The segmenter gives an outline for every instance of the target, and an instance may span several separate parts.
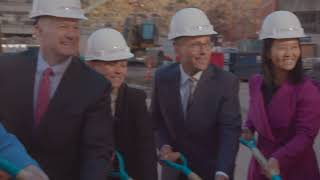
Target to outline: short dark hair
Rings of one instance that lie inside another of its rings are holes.
[[[39,16],[32,18],[33,22],[33,24],[34,26],[38,24],[40,20],[41,19],[50,17],[54,17],[53,16],[45,15],[41,15],[43,16]]]
[[[173,39],[173,44],[176,44],[180,41],[182,41],[180,40],[186,38],[184,37],[189,37],[187,36],[179,36],[181,37],[177,37]]]
[[[34,17],[36,18],[32,18],[33,22],[33,24],[34,26],[38,24],[40,18],[38,17]]]
[[[270,85],[274,84],[274,77],[275,79],[273,68],[273,64],[271,58],[271,51],[274,40],[275,39],[269,38],[263,40],[262,59],[262,73],[264,77],[264,83],[266,83],[266,85]],[[296,65],[293,70],[290,71],[289,74],[288,78],[289,82],[293,84],[297,84],[303,81],[304,74],[302,61],[301,54],[300,55],[300,56]],[[300,41],[298,38],[299,43],[299,47],[301,51],[301,49]]]

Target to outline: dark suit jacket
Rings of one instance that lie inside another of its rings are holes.
[[[206,71],[204,71],[194,93],[194,98],[185,120],[181,103],[180,90],[180,73],[179,64],[174,64],[156,71],[155,84],[151,108],[152,114],[157,126],[157,131],[158,145],[167,144],[173,146],[174,150],[182,153],[188,158],[190,167],[204,179],[214,179],[214,175],[216,171],[222,171],[232,177],[235,163],[235,159],[238,148],[238,140],[241,129],[240,107],[238,98],[239,82],[235,76],[214,66],[210,66]]]
[[[116,149],[121,152],[124,157],[125,162],[127,171],[129,175],[138,180],[157,180],[157,168],[156,147],[154,141],[154,137],[151,120],[148,114],[145,99],[146,101],[146,95],[144,91],[130,87],[125,84],[120,88],[116,103],[115,124],[115,137]]]
[[[66,70],[56,91],[54,96],[50,101],[47,112],[43,116],[39,126],[35,128],[34,124],[33,105],[33,94],[37,57],[38,51],[27,51],[17,54],[0,56],[0,118],[7,129],[18,137],[25,146],[28,151],[39,163],[51,180],[105,180],[107,171],[110,167],[110,158],[113,151],[113,143],[112,120],[110,106],[110,98],[109,94],[111,89],[110,83],[93,71],[79,60],[74,58]]]

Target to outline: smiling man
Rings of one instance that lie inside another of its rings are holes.
[[[176,54],[180,57],[180,64],[176,63],[162,68],[156,72],[151,111],[157,126],[157,141],[160,152],[160,158],[176,161],[178,156],[178,152],[184,154],[188,159],[189,164],[192,170],[206,180],[224,180],[233,178],[233,172],[236,154],[238,149],[238,138],[240,134],[240,127],[241,121],[238,95],[239,85],[238,79],[233,75],[209,64],[213,44],[210,40],[211,35],[216,34],[206,15],[201,10],[194,8],[187,8],[179,11],[173,16],[170,27],[169,35],[169,39],[173,41]],[[180,175],[179,180],[188,179]]]
[[[112,119],[110,105],[111,84],[96,72],[92,70],[77,58],[80,34],[79,29],[79,21],[85,19],[81,7],[80,0],[34,0],[30,17],[35,19],[34,32],[40,44],[39,51],[28,51],[12,55],[6,55],[0,56],[0,116],[4,126],[21,140],[32,157],[38,162],[40,166],[48,175],[51,180],[105,180],[106,178],[113,147]]]

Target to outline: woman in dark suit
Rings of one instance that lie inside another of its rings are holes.
[[[127,75],[127,60],[133,56],[122,35],[118,31],[107,28],[105,29],[101,29],[95,32],[89,37],[88,42],[87,51],[85,59],[90,67],[91,67],[99,73],[112,82],[111,106],[113,114],[115,118],[115,140],[116,148],[123,156],[128,174],[133,178],[139,180],[156,180],[157,178],[156,148],[155,147],[151,121],[148,117],[146,102],[146,95],[144,91],[134,88],[128,86],[124,81]]]

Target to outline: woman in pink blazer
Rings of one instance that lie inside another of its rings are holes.
[[[262,65],[262,75],[256,75],[251,78],[249,82],[250,98],[250,106],[247,119],[243,133],[243,137],[251,138],[256,131],[258,135],[258,147],[268,160],[268,164],[264,167],[260,167],[255,160],[251,160],[248,176],[248,180],[265,180],[271,177],[267,170],[280,171],[283,180],[320,180],[319,170],[313,146],[314,140],[318,132],[320,125],[320,95],[319,91],[310,80],[303,75],[303,70],[301,58],[301,49],[299,38],[305,36],[298,18],[290,12],[286,11],[276,11],[267,16],[264,20],[260,34],[260,39],[263,40]]]

